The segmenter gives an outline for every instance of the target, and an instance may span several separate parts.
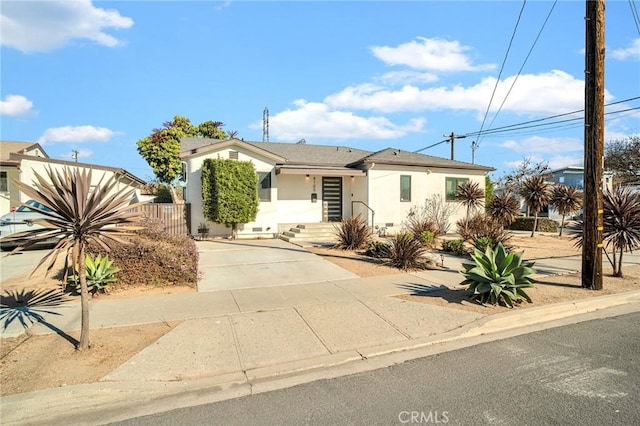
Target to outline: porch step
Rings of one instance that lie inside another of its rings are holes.
[[[310,224],[299,224],[280,234],[280,239],[302,246],[333,245],[336,241],[336,233],[334,224],[328,223],[314,223]]]

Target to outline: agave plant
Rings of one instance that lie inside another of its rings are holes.
[[[455,198],[463,204],[466,208],[466,219],[468,221],[471,210],[475,210],[479,208],[483,205],[485,198],[485,194],[477,182],[466,181],[457,186],[456,191]]]
[[[493,305],[503,303],[512,308],[514,303],[524,300],[531,302],[530,298],[523,289],[533,287],[534,280],[529,276],[536,272],[532,268],[534,262],[526,262],[522,260],[523,253],[508,253],[500,242],[493,250],[489,245],[483,253],[475,248],[471,256],[476,264],[463,264],[464,270],[460,272],[467,278],[460,285],[468,285],[471,293],[471,298],[483,304],[489,303]]]
[[[109,259],[109,257],[98,254],[94,259],[91,255],[86,255],[85,260],[86,275],[88,291],[93,294],[94,294],[100,291],[104,292],[110,284],[117,281],[115,274],[119,272],[120,268],[113,266],[114,261]],[[75,274],[68,280],[74,284],[76,291],[81,292],[81,285],[79,277],[79,265],[76,263],[75,270]]]
[[[114,174],[108,180],[105,173],[96,185],[92,187],[92,170],[67,167],[55,170],[49,167],[45,176],[35,173],[33,187],[21,182],[15,182],[16,186],[30,198],[48,207],[51,211],[37,210],[48,218],[33,221],[42,227],[6,237],[8,241],[17,241],[19,245],[13,250],[11,254],[29,247],[41,241],[57,238],[59,242],[40,260],[34,272],[49,259],[47,273],[52,269],[59,255],[64,253],[65,259],[63,280],[67,282],[69,266],[78,264],[82,310],[81,323],[81,334],[77,349],[84,350],[89,349],[89,313],[85,258],[86,245],[93,242],[108,252],[112,243],[129,243],[120,235],[129,235],[132,228],[123,225],[131,224],[141,219],[140,213],[136,211],[137,204],[130,204],[135,190],[117,191],[118,180]]]
[[[623,253],[627,250],[631,252],[635,249],[640,248],[640,193],[621,188],[603,193],[603,242],[605,246],[604,252],[613,269],[613,277],[623,277],[622,263]],[[580,220],[570,228],[575,234],[576,245],[581,247],[583,243],[584,232],[584,222]]]
[[[566,215],[572,214],[578,211],[582,205],[582,192],[573,187],[565,185],[557,185],[552,188],[550,203],[562,216],[562,220],[560,226],[559,236],[562,236],[564,225]]]
[[[523,181],[522,186],[520,190],[520,194],[523,198],[530,211],[534,213],[534,223],[531,235],[532,238],[534,236],[538,220],[538,213],[549,203],[551,196],[550,186],[541,175],[535,175],[529,177]]]
[[[503,193],[494,195],[487,208],[487,213],[504,226],[513,223],[520,211],[520,206],[514,195],[511,192],[507,191]]]

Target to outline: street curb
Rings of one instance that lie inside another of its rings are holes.
[[[82,424],[88,414],[93,413],[91,424],[97,424],[95,414],[100,413],[100,422],[107,423],[174,409],[226,400],[293,386],[321,379],[328,379],[384,367],[427,356],[481,343],[491,335],[498,336],[502,333],[618,306],[636,304],[632,311],[640,311],[640,289],[627,292],[587,298],[578,300],[490,315],[448,332],[406,341],[348,351],[292,362],[238,372],[171,382],[152,381],[146,382],[116,382],[100,381],[95,383],[69,386],[3,397],[0,403],[0,413],[3,424]]]

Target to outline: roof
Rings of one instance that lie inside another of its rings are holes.
[[[360,165],[375,163],[396,165],[434,167],[486,171],[493,171],[493,168],[416,153],[390,148],[375,152],[342,146],[298,143],[257,142],[232,139],[223,141],[215,139],[199,138],[182,138],[181,143],[181,153],[182,157],[219,149],[224,146],[236,144],[266,152],[281,158],[278,164],[328,167],[356,167]]]
[[[494,168],[432,156],[391,148],[387,148],[371,154],[348,166],[356,166],[362,164],[369,164],[376,163],[394,165],[417,166],[474,170],[491,171],[495,170]]]
[[[94,169],[95,170],[99,170],[110,171],[116,174],[127,177],[129,179],[142,185],[146,184],[147,182],[124,169],[115,167],[105,166],[86,163],[81,163],[73,161],[61,160],[12,153],[9,159],[17,163],[18,163],[22,160],[26,160],[44,162],[54,164],[58,164],[72,166],[76,166]]]
[[[47,158],[49,157],[46,153],[38,143],[29,142],[7,141],[0,141],[0,162],[4,163],[9,162],[11,154],[25,154],[30,151],[37,149]]]

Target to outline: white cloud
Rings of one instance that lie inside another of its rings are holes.
[[[396,47],[382,46],[374,46],[370,48],[376,57],[389,65],[403,65],[414,69],[451,72],[462,71],[475,71],[490,70],[496,68],[495,64],[472,65],[470,57],[465,53],[471,49],[462,45],[457,41],[451,41],[435,38],[418,37],[416,40],[401,44]]]
[[[412,85],[406,85],[398,90],[394,90],[371,84],[365,84],[347,87],[340,92],[327,96],[324,101],[333,108],[341,108],[371,110],[382,112],[393,112],[456,109],[457,110],[474,110],[484,114],[496,82],[495,77],[487,77],[474,86],[466,87],[459,85],[451,87],[438,87],[422,89]],[[520,75],[502,110],[519,114],[553,114],[582,109],[584,101],[584,82],[563,71],[553,70],[545,73]],[[496,112],[516,76],[510,76],[501,81],[497,89],[491,109]],[[606,91],[605,99],[609,100],[613,97]]]
[[[355,115],[350,112],[331,110],[326,104],[298,100],[294,102],[296,108],[283,111],[270,117],[270,130],[272,135],[281,140],[296,140],[302,138],[337,139],[354,139],[361,138],[386,139],[402,137],[411,132],[419,132],[423,130],[425,123],[423,118],[411,119],[406,125],[398,125],[383,117],[364,117]]]
[[[430,73],[428,73],[407,70],[401,71],[388,72],[376,78],[376,80],[386,84],[419,84],[432,83],[439,80],[437,75]]]
[[[220,11],[228,7],[232,4],[232,1],[226,1],[221,4],[216,6],[216,10]]]
[[[7,95],[3,101],[0,101],[0,115],[15,116],[21,116],[26,115],[31,112],[33,105],[32,101],[21,95]]]
[[[503,142],[500,146],[504,148],[510,149],[521,153],[525,153],[527,157],[531,154],[561,154],[573,152],[583,151],[584,147],[583,141],[577,138],[565,137],[552,138],[536,136],[533,136],[520,141],[510,140]]]
[[[584,161],[584,156],[554,156],[548,160],[549,169],[554,170],[570,166],[582,165]]]
[[[25,53],[49,51],[64,46],[70,39],[88,39],[105,46],[112,47],[122,44],[119,40],[103,31],[107,29],[115,29],[130,28],[133,24],[133,19],[121,16],[117,10],[97,8],[93,6],[90,0],[63,1],[3,1],[0,20],[2,45],[15,48]]]
[[[611,56],[616,59],[621,60],[631,59],[632,60],[640,60],[640,38],[636,38],[638,39],[633,40],[630,46],[626,48],[616,49],[611,50]]]
[[[84,126],[67,126],[47,129],[38,140],[38,143],[65,142],[106,142],[117,133],[107,128],[86,125]]]

